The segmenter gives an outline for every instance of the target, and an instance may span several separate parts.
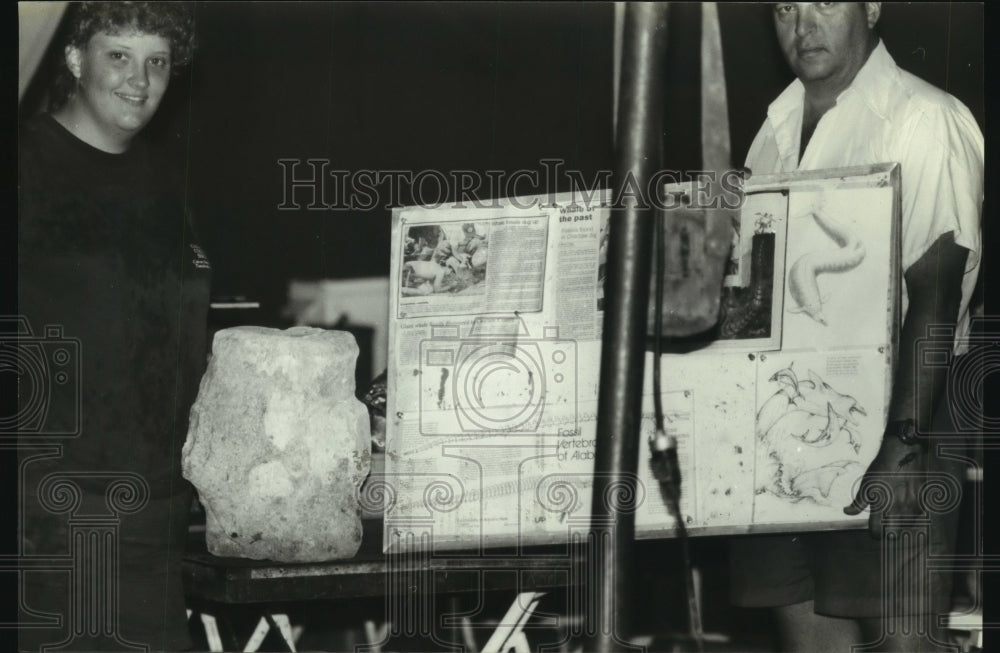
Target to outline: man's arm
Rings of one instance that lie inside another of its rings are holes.
[[[961,299],[962,283],[968,250],[956,244],[952,232],[944,234],[904,273],[909,303],[908,311],[901,330],[896,370],[889,410],[889,420],[915,419],[919,433],[929,431],[937,404],[942,400],[948,369],[938,366],[925,366],[917,357],[917,343],[920,339],[939,341],[941,347],[951,350],[954,345],[954,331]],[[892,488],[893,513],[912,514],[919,510],[917,499],[923,478],[912,473],[933,469],[934,452],[924,445],[906,445],[896,437],[886,437],[864,477],[853,502],[843,510],[846,514],[855,515],[863,511],[874,498],[870,485],[875,482],[888,483]],[[873,510],[869,524],[873,536],[880,536],[882,529],[882,513]],[[885,476],[894,472],[912,472],[901,474],[894,482]],[[929,326],[936,327],[934,334],[928,331]]]
[[[942,395],[946,382],[947,368],[940,366],[925,366],[917,358],[916,343],[921,339],[939,342],[941,347],[951,351],[954,345],[954,334],[962,293],[962,283],[968,251],[954,242],[953,234],[949,232],[938,238],[928,251],[905,272],[909,307],[900,335],[896,375],[893,385],[889,414],[889,420],[915,419],[919,433],[929,430],[935,408]],[[928,331],[931,326],[936,327],[935,334]]]

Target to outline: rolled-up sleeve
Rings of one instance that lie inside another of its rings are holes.
[[[968,109],[955,100],[951,105],[933,105],[915,113],[910,125],[898,133],[902,180],[902,213],[904,221],[902,239],[902,260],[904,271],[917,261],[942,234],[953,232],[956,243],[970,251],[966,271],[968,275],[978,270],[982,249],[981,216],[983,192],[984,143],[982,133]]]

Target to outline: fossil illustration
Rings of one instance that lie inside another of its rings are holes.
[[[775,244],[774,233],[762,233],[753,235],[752,242],[750,272],[752,280],[748,289],[728,289],[731,294],[723,299],[720,320],[720,336],[728,339],[744,337],[765,337],[770,335],[770,308],[772,299],[773,263]]]
[[[757,414],[755,431],[760,445],[762,470],[758,492],[767,492],[796,502],[806,498],[826,506],[833,483],[840,476],[861,465],[857,458],[861,445],[856,432],[859,425],[859,417],[868,415],[854,397],[837,391],[812,370],[808,371],[808,379],[800,380],[790,365],[771,376],[769,380],[780,388],[763,403]]]
[[[832,490],[833,483],[842,475],[850,471],[861,468],[859,462],[851,460],[839,460],[834,462],[803,471],[794,476],[778,475],[778,482],[779,496],[784,496],[796,501],[806,498],[812,499],[818,503],[826,503]]]
[[[820,295],[817,280],[818,275],[825,272],[845,272],[858,266],[864,259],[866,252],[863,243],[852,231],[829,216],[824,209],[814,208],[811,212],[817,223],[840,246],[836,249],[828,249],[812,251],[802,255],[794,262],[789,273],[788,283],[790,295],[798,306],[789,308],[789,312],[803,312],[816,321],[823,325],[827,324],[822,308],[824,299]]]

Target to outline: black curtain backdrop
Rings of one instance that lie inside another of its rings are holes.
[[[215,297],[241,295],[263,302],[265,316],[275,317],[283,304],[289,279],[350,278],[389,273],[390,200],[383,192],[378,208],[309,210],[310,191],[296,190],[297,210],[280,210],[286,188],[280,159],[329,161],[327,170],[477,171],[487,182],[486,171],[534,170],[544,180],[543,158],[558,158],[588,179],[612,166],[613,7],[606,3],[276,3],[196,3],[200,46],[193,66],[176,77],[149,132],[169,150],[177,177],[185,182],[213,260]],[[983,5],[972,3],[884,4],[880,32],[899,65],[954,94],[984,123]],[[792,79],[775,42],[769,4],[720,4],[734,164],[740,165],[771,101]],[[684,171],[699,168],[699,69],[700,9],[696,3],[671,3],[669,31],[666,127],[663,137],[667,168]],[[31,87],[21,115],[41,105],[41,81]],[[524,181],[515,189],[521,194],[542,190]],[[429,178],[422,188],[433,200],[437,185]],[[567,179],[560,178],[556,189],[568,190]]]

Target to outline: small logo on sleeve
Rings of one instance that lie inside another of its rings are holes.
[[[189,243],[189,245],[195,256],[192,260],[193,265],[197,268],[202,269],[211,269],[210,263],[203,249],[199,246],[195,244]]]

